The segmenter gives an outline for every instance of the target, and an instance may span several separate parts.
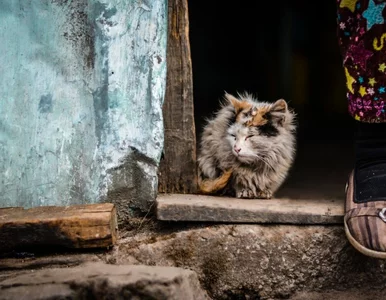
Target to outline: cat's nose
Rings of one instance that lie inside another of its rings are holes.
[[[234,149],[236,153],[239,153],[241,150],[241,148],[239,148],[235,146],[234,145]]]

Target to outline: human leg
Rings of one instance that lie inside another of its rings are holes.
[[[344,72],[346,77],[348,108],[350,114],[356,121],[356,158],[355,167],[350,179],[347,194],[345,224],[349,239],[357,249],[368,255],[386,258],[386,241],[380,240],[379,229],[386,225],[379,214],[386,205],[386,116],[385,111],[386,95],[386,35],[385,12],[386,2],[371,0],[338,0],[338,39],[343,61]]]

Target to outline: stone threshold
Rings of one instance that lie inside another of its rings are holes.
[[[156,201],[156,211],[157,219],[163,221],[189,221],[212,222],[239,223],[257,223],[294,224],[316,225],[331,224],[343,224],[344,210],[344,199],[284,199],[272,199],[268,200],[258,199],[239,199],[233,198],[191,194],[158,194]]]

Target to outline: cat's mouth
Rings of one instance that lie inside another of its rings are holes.
[[[238,158],[242,160],[244,160],[248,158],[248,156],[244,154],[236,153],[238,152],[233,151],[234,155]]]
[[[232,151],[235,156],[238,157],[243,157],[243,154],[241,154],[233,150],[234,151]]]

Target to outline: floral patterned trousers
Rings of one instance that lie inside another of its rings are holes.
[[[349,107],[349,113],[358,121],[374,123],[386,122],[385,103],[386,105],[386,25],[385,21],[386,11],[386,0],[337,0],[337,24],[338,40],[343,60],[344,73],[346,77],[347,95]]]

